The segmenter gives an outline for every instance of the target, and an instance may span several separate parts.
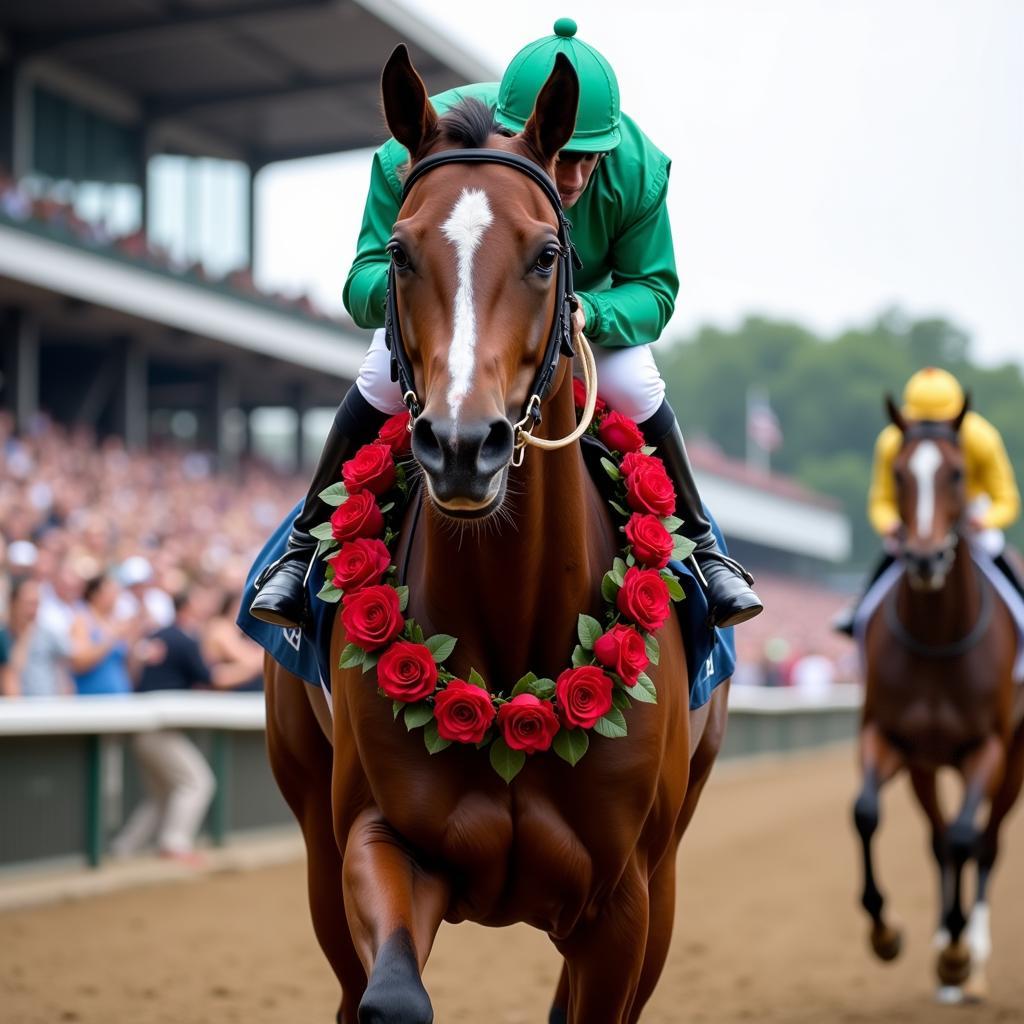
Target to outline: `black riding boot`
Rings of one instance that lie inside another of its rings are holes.
[[[308,616],[305,579],[318,543],[308,532],[327,518],[328,507],[319,499],[320,492],[341,479],[341,466],[358,448],[372,440],[388,417],[368,403],[354,384],[340,404],[316,468],[313,479],[300,512],[294,521],[285,554],[262,571],[256,582],[257,594],[250,606],[249,613],[258,619],[272,624],[291,628],[305,624]]]
[[[1005,551],[994,557],[993,561],[1000,570],[1001,570],[1021,596],[1024,597],[1024,582],[1019,571],[1016,557],[1007,557]]]
[[[640,425],[646,441],[657,448],[657,455],[663,462],[676,490],[677,500],[677,514],[683,521],[680,532],[696,544],[693,557],[708,600],[710,622],[717,627],[735,626],[761,613],[763,605],[750,586],[754,580],[741,565],[721,551],[704,511],[702,502],[694,479],[681,432],[670,404],[666,400],[652,417]]]
[[[854,602],[842,610],[832,621],[832,628],[837,632],[853,637],[854,633],[854,625],[858,611],[865,597],[872,587],[887,569],[895,562],[895,557],[887,553],[882,556],[865,586]]]

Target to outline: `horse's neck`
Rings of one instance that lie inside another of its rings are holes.
[[[911,587],[905,573],[902,580],[898,601],[901,621],[915,638],[923,642],[943,645],[967,633],[975,623],[980,607],[980,589],[967,538],[961,538],[957,545],[953,564],[943,586],[939,590],[930,592],[918,591]]]
[[[429,632],[442,632],[460,637],[453,664],[461,671],[477,667],[495,689],[505,689],[529,669],[540,674],[555,673],[568,666],[579,612],[597,613],[602,575],[610,566],[615,543],[603,505],[590,483],[578,444],[554,451],[527,450],[523,466],[509,480],[508,518],[503,513],[483,525],[454,526],[428,505],[416,539],[410,569],[410,612]],[[567,408],[544,410],[548,436],[562,436],[574,428],[571,401]]]

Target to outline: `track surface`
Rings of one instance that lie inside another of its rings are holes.
[[[1024,813],[1011,816],[993,886],[992,999],[983,1007],[938,1007],[933,1001],[931,934],[935,921],[935,879],[924,828],[903,780],[885,792],[880,844],[880,881],[906,931],[905,955],[893,965],[878,964],[866,950],[866,926],[856,903],[859,869],[848,809],[857,781],[849,749],[777,761],[719,766],[682,849],[676,932],[665,973],[643,1019],[651,1024],[731,1024],[735,1022],[891,1022],[929,1024],[1024,1021]],[[146,889],[0,916],[0,1020],[5,1024],[215,1024],[313,1024],[333,1022],[337,990],[314,942],[306,908],[303,867],[297,864]],[[466,925],[443,928],[425,976],[439,1023],[539,1024],[545,1020],[559,964],[546,938],[523,927],[494,932]]]

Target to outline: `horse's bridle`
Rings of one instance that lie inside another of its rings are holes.
[[[925,440],[945,440],[960,448],[959,434],[949,423],[938,421],[929,421],[923,420],[912,423],[903,432],[904,443]],[[932,553],[944,578],[951,568],[960,539],[964,513],[962,511],[960,518],[954,523],[941,548]],[[898,554],[901,561],[907,564],[912,556],[901,539]]]
[[[404,183],[402,203],[406,200],[413,185],[429,172],[442,165],[490,163],[510,167],[525,175],[539,186],[555,212],[558,222],[559,253],[556,282],[556,312],[542,360],[535,375],[520,417],[514,425],[514,464],[520,464],[525,443],[540,441],[531,437],[532,430],[541,420],[541,404],[551,386],[561,355],[572,358],[575,354],[572,342],[572,315],[578,304],[573,292],[573,269],[582,266],[570,238],[570,223],[565,215],[557,188],[549,176],[537,165],[527,158],[497,149],[478,148],[445,150],[426,157],[413,166]],[[395,265],[393,260],[388,271],[385,319],[385,341],[391,355],[391,376],[398,382],[413,421],[419,415],[421,404],[416,394],[413,370],[406,351],[397,310]],[[588,351],[585,357],[585,371],[593,358]]]

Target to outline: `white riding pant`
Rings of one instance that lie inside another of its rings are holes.
[[[973,537],[971,541],[992,558],[999,556],[1003,552],[1005,545],[1005,535],[1002,530],[995,528],[989,528],[978,531]],[[985,494],[971,501],[968,510],[970,516],[982,517],[991,505],[991,499]]]
[[[639,423],[645,422],[660,408],[665,396],[665,385],[648,344],[635,347],[607,349],[594,345],[594,353],[598,368],[599,390],[602,398],[614,409]],[[398,383],[391,380],[390,354],[385,346],[383,329],[377,329],[357,375],[356,385],[364,398],[380,412],[391,416],[405,409]]]

